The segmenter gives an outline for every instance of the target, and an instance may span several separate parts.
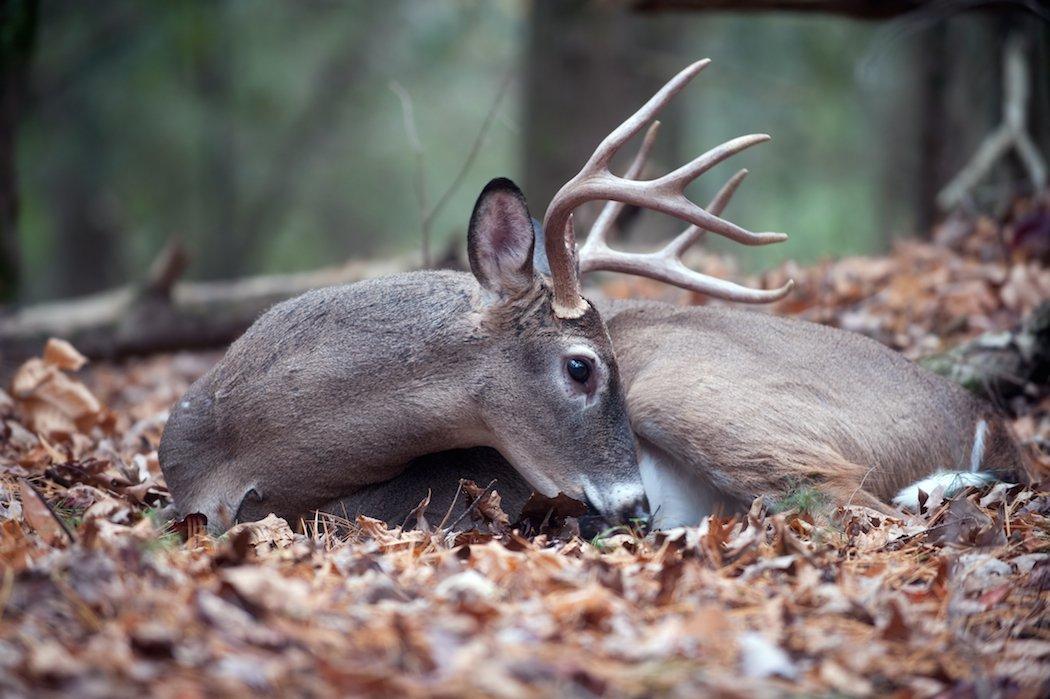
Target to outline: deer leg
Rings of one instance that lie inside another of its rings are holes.
[[[459,479],[469,479],[483,487],[495,479],[493,489],[501,496],[501,506],[513,522],[519,518],[522,507],[532,492],[531,487],[497,451],[486,447],[463,450],[452,450],[429,455],[413,460],[401,474],[390,480],[367,486],[332,501],[317,509],[353,521],[359,514],[375,518],[394,526],[402,524],[413,510],[426,498],[431,498],[425,513],[430,524],[438,524],[447,512],[452,512],[448,521],[456,521],[466,506],[466,500],[459,488]]]

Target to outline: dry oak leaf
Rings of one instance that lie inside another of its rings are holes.
[[[580,517],[586,514],[588,510],[587,505],[563,493],[559,492],[557,496],[553,498],[534,492],[523,506],[521,516],[522,520],[530,519],[538,526],[544,522],[561,524],[568,517]]]
[[[221,579],[242,599],[257,609],[262,609],[283,613],[296,618],[307,618],[311,609],[310,600],[310,585],[303,580],[286,577],[269,568],[256,565],[245,565],[227,569],[222,572]]]
[[[483,488],[471,480],[461,478],[460,483],[466,498],[468,506],[473,505],[471,516],[490,524],[495,531],[505,531],[510,524],[508,515],[502,509],[501,497],[495,489]]]
[[[80,353],[67,341],[56,338],[50,338],[44,347],[43,362],[67,371],[78,371],[88,362],[87,358]]]
[[[85,385],[63,372],[80,369],[86,361],[68,342],[54,339],[48,341],[44,351],[44,358],[33,358],[22,364],[13,377],[11,388],[14,399],[19,402],[21,410],[25,414],[27,426],[33,431],[43,435],[68,434],[89,429],[97,422],[102,410],[101,404]]]
[[[230,528],[227,534],[231,541],[247,532],[249,544],[257,549],[262,545],[267,551],[270,547],[281,549],[291,545],[294,541],[294,535],[286,520],[271,513],[260,521],[242,523]]]
[[[71,678],[83,673],[86,669],[83,663],[75,657],[61,644],[55,640],[47,639],[30,647],[27,662],[27,669],[32,676],[53,679]]]
[[[70,536],[35,489],[24,479],[19,479],[20,495],[22,506],[22,514],[25,522],[50,545],[55,545],[60,542],[67,542]]]

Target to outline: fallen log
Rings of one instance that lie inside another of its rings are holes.
[[[1034,398],[1045,392],[1050,381],[1050,300],[1039,305],[1023,322],[1020,328],[1013,331],[987,333],[957,346],[946,352],[921,359],[919,363],[931,370],[948,378],[1005,409],[1009,409],[1011,400],[1025,393]]]
[[[268,275],[228,281],[200,282],[176,282],[186,265],[186,257],[179,244],[170,244],[154,263],[145,282],[80,298],[36,304],[0,313],[0,376],[7,377],[23,359],[37,355],[49,337],[59,337],[69,341],[81,352],[92,359],[110,359],[161,351],[221,347],[235,339],[263,312],[274,304],[314,288],[344,284],[418,267],[418,261],[407,257],[365,261],[350,261],[340,266],[301,273]]]

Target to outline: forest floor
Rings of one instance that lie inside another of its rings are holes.
[[[343,535],[331,520],[316,520],[299,534],[274,517],[210,538],[195,517],[165,527],[156,514],[168,499],[155,453],[168,407],[219,355],[179,354],[87,367],[72,347],[56,341],[20,371],[0,402],[0,695],[179,696],[284,694],[418,696],[666,696],[732,695],[1046,696],[1050,683],[1050,495],[1043,484],[1050,465],[1050,399],[1044,386],[1020,385],[1005,402],[1019,436],[1036,454],[1035,485],[1000,485],[947,498],[932,492],[921,514],[890,517],[852,506],[815,519],[805,493],[774,514],[757,502],[746,516],[710,518],[702,527],[649,534],[625,529],[582,541],[557,511],[529,537],[507,524],[491,494],[476,504],[473,531],[449,532],[433,526],[442,513],[432,513],[410,528],[360,517]],[[885,257],[851,258],[801,269],[789,265],[765,276],[770,284],[792,275],[799,291],[770,310],[866,333],[914,357],[940,352],[980,335],[1015,330],[1050,293],[1050,268],[1044,265],[1050,213],[1021,211],[1007,222],[955,221],[939,230],[940,245],[902,241]],[[613,279],[604,284],[607,294],[667,295],[658,285]],[[725,273],[725,261],[708,257],[707,270]]]

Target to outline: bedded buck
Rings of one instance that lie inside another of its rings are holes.
[[[895,494],[899,505],[913,504],[918,488],[907,486],[925,477],[924,488],[985,480],[987,471],[1018,471],[1025,459],[1004,424],[987,405],[957,385],[923,369],[883,345],[857,334],[798,320],[732,309],[633,301],[595,301],[610,334],[639,451],[640,472],[657,527],[694,524],[717,507],[730,511],[745,508],[757,495],[779,500],[801,486],[813,486],[836,504],[851,502],[887,511]],[[773,290],[751,289],[693,271],[683,264],[682,255],[707,229],[747,245],[781,241],[781,235],[747,233],[715,217],[711,226],[699,220],[692,203],[681,196],[681,181],[768,137],[746,136],[724,143],[679,170],[652,180],[638,181],[656,132],[655,115],[663,105],[708,63],[704,60],[685,69],[640,110],[602,142],[583,169],[553,198],[538,236],[571,228],[570,211],[587,201],[608,200],[577,255],[580,273],[603,270],[645,276],[717,298],[746,302],[769,302],[786,296],[792,284]],[[484,482],[497,478],[509,512],[519,508],[529,490],[495,451],[477,450],[429,456],[414,463],[397,479],[340,501],[338,512],[371,514],[399,521],[431,490],[435,507],[445,507],[452,499],[459,475]],[[624,203],[662,211],[696,222],[656,253],[640,254],[614,250],[606,243],[609,232]],[[571,306],[579,292],[565,258],[550,261],[556,303]],[[616,151],[652,121],[638,154],[623,178],[610,174],[609,163]],[[719,216],[747,172],[743,170],[730,179],[706,209],[713,217]],[[537,269],[548,267],[537,247]]]
[[[290,520],[360,492],[377,492],[377,485],[398,477],[412,459],[448,449],[483,446],[497,450],[532,488],[551,496],[560,491],[588,501],[610,521],[637,513],[644,499],[619,373],[605,324],[593,306],[581,296],[571,221],[572,209],[587,201],[619,197],[749,243],[783,240],[782,233],[750,233],[686,200],[682,190],[706,169],[758,139],[750,136],[700,157],[653,184],[598,178],[567,187],[547,212],[548,230],[561,232],[543,241],[550,278],[534,271],[534,229],[522,195],[509,180],[493,180],[479,196],[467,230],[471,272],[416,272],[310,292],[267,311],[173,407],[160,447],[160,462],[178,514],[204,513],[214,531],[273,512]],[[681,77],[662,89],[646,108],[653,111],[685,85]],[[625,141],[638,129],[628,123],[609,138]],[[690,76],[706,64],[701,61],[690,68]]]

